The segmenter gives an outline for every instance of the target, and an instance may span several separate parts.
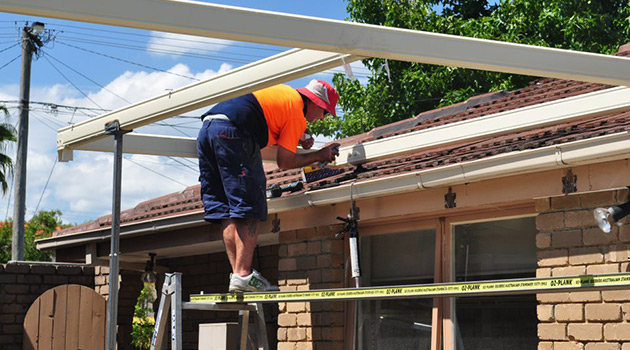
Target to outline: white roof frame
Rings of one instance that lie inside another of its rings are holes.
[[[111,120],[119,120],[122,129],[131,130],[170,117],[200,108],[262,88],[290,80],[302,77],[358,60],[360,57],[351,55],[302,49],[293,49],[213,77],[125,107],[59,130],[57,144],[60,162],[72,160],[72,150],[87,150],[114,151],[111,142],[99,142],[104,136],[104,124]],[[185,138],[152,135],[132,134],[125,135],[124,152],[131,153],[182,156],[177,154],[190,147],[180,144]]]
[[[403,29],[278,13],[190,1],[164,0],[118,0],[98,1],[76,0],[0,0],[0,11],[43,16],[72,20],[234,40],[246,41],[350,54],[358,56],[386,58],[390,59],[539,76],[630,86],[630,59],[604,55],[523,45]],[[103,117],[89,122],[96,125],[86,132],[66,128],[61,130],[72,135],[73,142],[80,144],[103,137]],[[127,128],[136,120],[149,120],[155,121],[174,115],[165,110],[152,115],[136,114],[125,121]],[[107,114],[107,119],[120,119],[125,113],[125,108]],[[231,93],[238,94],[250,91],[246,89],[235,90]],[[72,148],[74,143],[70,142],[61,146]],[[248,87],[255,90],[263,85]],[[233,96],[225,94],[222,98]]]
[[[360,164],[397,154],[416,152],[426,149],[475,140],[511,132],[515,132],[617,112],[630,110],[630,88],[620,87],[607,89],[503,112],[390,137],[366,142],[341,148],[335,165]],[[131,133],[125,135],[124,152],[131,153],[196,158],[196,139],[188,137],[170,137]],[[113,152],[113,145],[110,139],[102,139],[82,146],[82,150]],[[275,159],[275,148],[268,147],[263,150],[263,159],[270,161]]]

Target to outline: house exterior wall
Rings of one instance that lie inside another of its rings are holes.
[[[280,233],[278,277],[280,291],[315,290],[333,288],[341,288],[345,286],[344,265],[344,240],[335,236],[336,232],[343,228],[339,224],[308,229],[294,230]],[[339,350],[344,349],[345,323],[344,302],[307,302],[279,303],[278,327],[277,336],[279,350],[317,350],[322,349]]]
[[[605,207],[625,202],[628,197],[628,189],[620,189],[536,199],[536,207],[538,214],[536,222],[538,233],[536,239],[538,254],[538,263],[537,276],[542,277],[613,273],[630,271],[630,226],[614,226],[610,233],[606,234],[597,227],[592,214],[594,208]],[[539,350],[630,350],[630,293],[627,289],[558,293],[541,293],[537,295],[537,303]]]
[[[25,315],[32,304],[38,297],[46,291],[57,286],[67,284],[77,284],[94,288],[94,267],[60,265],[52,263],[48,264],[35,264],[19,263],[13,264],[0,265],[0,348],[4,350],[21,350],[23,343],[23,324]]]

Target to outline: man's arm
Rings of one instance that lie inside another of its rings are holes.
[[[278,147],[276,160],[279,168],[284,169],[289,169],[298,168],[318,162],[330,162],[334,161],[336,156],[339,155],[338,149],[339,145],[338,143],[333,143],[315,152],[302,154],[294,153],[279,145]]]

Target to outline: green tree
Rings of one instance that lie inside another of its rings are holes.
[[[34,240],[51,237],[53,232],[72,225],[64,225],[60,219],[61,211],[57,210],[50,211],[40,211],[25,224],[25,245],[24,258],[28,261],[52,261],[53,255],[53,251],[40,251],[36,249]],[[5,263],[11,259],[11,252],[12,230],[13,222],[9,220],[10,221],[0,222],[0,263]]]
[[[135,350],[146,350],[150,348],[152,337],[155,325],[155,321],[153,309],[153,303],[156,299],[155,283],[145,283],[143,288],[138,296],[136,305],[134,307],[134,311],[131,336],[132,337],[131,344]]]
[[[9,143],[17,140],[15,133],[16,133],[15,128],[10,124],[5,122],[0,124],[0,185],[3,194],[6,194],[8,187],[7,179],[13,175],[13,164],[11,159],[6,153]],[[4,114],[5,117],[8,117],[8,109],[4,105],[0,105],[0,112]]]
[[[417,0],[349,0],[347,8],[351,21],[470,37],[607,54],[613,53],[630,38],[630,3],[626,0],[552,0],[548,1],[520,0],[501,1],[498,5],[489,4],[487,0],[447,0],[439,1]],[[312,132],[329,136],[344,137],[364,132],[381,125],[412,117],[422,112],[462,101],[474,95],[493,91],[513,89],[525,86],[534,78],[525,76],[416,63],[394,61],[373,58],[362,60],[372,73],[365,86],[338,73],[332,80],[340,94],[340,107],[344,113],[343,118],[328,118],[309,127]]]

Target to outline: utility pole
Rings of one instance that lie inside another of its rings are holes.
[[[18,110],[19,116],[18,137],[17,141],[18,145],[15,166],[15,173],[14,212],[12,234],[12,260],[17,261],[24,260],[24,235],[25,213],[26,183],[26,171],[28,140],[29,112],[30,88],[31,64],[33,52],[37,52],[37,49],[42,46],[42,42],[39,37],[44,28],[44,24],[40,22],[35,22],[30,26],[23,27],[22,38],[22,64],[20,84],[20,89],[19,106]]]

